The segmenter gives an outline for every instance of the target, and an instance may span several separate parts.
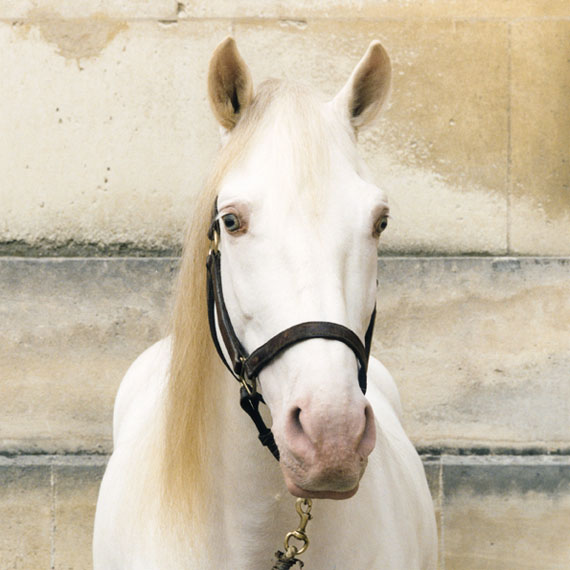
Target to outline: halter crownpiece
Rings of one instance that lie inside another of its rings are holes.
[[[366,394],[367,380],[367,369],[376,312],[374,308],[365,336],[364,344],[352,330],[340,324],[324,321],[312,321],[300,323],[282,331],[249,354],[237,337],[224,301],[221,274],[221,253],[219,249],[220,229],[216,200],[208,233],[211,246],[207,259],[207,294],[208,316],[211,336],[219,356],[232,375],[241,383],[240,396],[240,405],[256,425],[261,443],[268,448],[278,461],[279,451],[271,431],[265,424],[258,409],[263,399],[256,386],[259,373],[278,355],[297,343],[307,340],[317,338],[340,341],[349,347],[355,354],[358,364],[358,381],[362,392]],[[223,352],[218,337],[218,329],[229,359],[229,363]]]

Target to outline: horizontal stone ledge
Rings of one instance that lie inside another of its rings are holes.
[[[9,263],[44,263],[64,261],[70,263],[107,261],[112,262],[135,263],[142,259],[162,263],[166,260],[178,262],[180,258],[180,250],[146,248],[135,243],[99,244],[92,243],[68,242],[61,244],[46,242],[36,246],[23,241],[15,242],[0,242],[0,264]],[[498,255],[472,252],[459,255],[453,255],[426,253],[422,254],[410,252],[398,254],[387,252],[378,255],[378,263],[435,263],[444,263],[453,269],[453,264],[483,264],[490,263],[493,270],[523,270],[530,266],[541,266],[552,265],[570,268],[570,257],[563,255]],[[12,253],[8,250],[12,245],[16,248],[22,248],[20,253]],[[80,248],[85,247],[86,253],[81,253],[82,249],[74,250],[76,244]]]
[[[177,258],[181,255],[182,246],[162,247],[153,248],[141,246],[140,244],[128,242],[118,243],[90,243],[78,242],[70,240],[62,243],[49,240],[40,240],[31,244],[23,240],[13,240],[11,241],[0,242],[0,257],[29,258],[55,258],[59,257],[70,258],[114,258],[118,257],[125,258],[133,257],[158,258],[170,257]]]
[[[17,467],[23,467],[27,468],[57,466],[69,467],[73,466],[86,467],[105,467],[111,455],[105,454],[43,454],[31,455],[27,454],[15,455],[8,455],[0,453],[0,468]]]
[[[558,455],[546,454],[534,455],[508,454],[485,456],[475,454],[471,455],[443,454],[435,456],[430,453],[425,453],[419,448],[418,453],[424,463],[429,465],[472,466],[482,467],[487,466],[510,465],[526,466],[533,465],[566,465],[570,467],[570,452]],[[0,451],[0,466],[47,466],[51,465],[66,466],[78,465],[83,466],[105,466],[110,458],[110,453],[52,454],[48,453],[38,454],[8,454]]]
[[[178,259],[182,251],[183,243],[173,243],[168,246],[158,246],[154,247],[146,246],[136,242],[84,242],[72,240],[62,241],[56,241],[48,239],[40,239],[32,243],[25,240],[18,240],[0,241],[0,259],[19,258],[33,259],[56,258],[103,258],[169,258]],[[438,251],[437,246],[431,249],[423,249],[412,244],[408,244],[405,248],[394,247],[380,255],[378,259],[446,259],[450,260],[461,259],[514,259],[518,260],[533,259],[555,260],[568,259],[566,255],[519,255],[507,253],[501,255],[475,250],[450,254],[446,251]]]
[[[532,492],[570,496],[570,456],[554,456],[550,455],[530,456],[511,455],[491,456],[492,457],[443,455],[439,457],[422,456],[432,495],[435,499],[442,494],[449,498],[470,489],[474,493],[482,495],[518,492],[523,493]],[[38,471],[56,469],[60,472],[72,473],[73,471],[98,473],[100,478],[111,455],[76,455],[46,454],[44,455],[18,455],[12,456],[0,455],[0,473],[10,473],[16,470],[27,473]]]
[[[458,464],[471,462],[481,464],[496,464],[512,460],[520,464],[547,461],[570,461],[570,447],[553,451],[542,448],[509,448],[454,448],[416,447],[416,451],[426,465],[446,464]],[[34,448],[7,449],[5,445],[0,451],[0,464],[16,464],[43,465],[55,463],[62,464],[74,464],[79,463],[87,465],[94,464],[106,465],[112,450],[92,449],[85,449],[77,451],[57,452],[46,451],[38,447]]]
[[[550,456],[554,457],[561,456],[570,456],[570,446],[556,449],[549,449],[545,446],[539,447],[471,447],[467,448],[453,447],[431,447],[415,446],[419,455],[426,458],[430,457],[436,459],[440,457],[476,457],[489,458],[506,456],[523,457],[531,457]]]

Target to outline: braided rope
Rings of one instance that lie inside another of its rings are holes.
[[[287,557],[282,551],[277,551],[275,554],[276,561],[271,570],[287,570],[291,568],[298,563],[302,569],[305,564],[297,558],[293,557]]]

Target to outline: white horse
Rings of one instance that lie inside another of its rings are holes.
[[[255,428],[238,404],[239,387],[218,357],[208,330],[205,263],[210,245],[207,238],[212,208],[217,199],[219,233],[214,248],[222,254],[222,282],[226,305],[236,336],[250,353],[285,328],[307,321],[325,321],[345,326],[363,340],[375,305],[378,238],[388,220],[386,195],[376,186],[356,150],[356,132],[376,116],[387,96],[391,74],[389,57],[379,42],[373,42],[343,88],[331,102],[323,102],[310,88],[273,80],[261,84],[254,95],[250,73],[231,37],[219,44],[210,63],[208,83],[211,107],[223,130],[223,145],[208,183],[195,206],[180,269],[172,335],[151,347],[134,362],[119,388],[114,413],[114,448],[100,490],[94,530],[94,565],[96,570],[131,569],[237,569],[270,570],[274,552],[283,546],[284,535],[298,525],[294,496],[316,499],[307,531],[312,545],[301,557],[308,569],[393,570],[435,569],[436,565],[436,527],[432,503],[421,461],[402,428],[399,396],[391,376],[378,360],[370,358],[366,395],[359,384],[359,362],[348,344],[325,338],[306,339],[282,351],[259,373],[258,386],[269,411],[280,456],[279,464],[259,443]]]

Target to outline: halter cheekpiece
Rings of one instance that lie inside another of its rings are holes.
[[[207,301],[210,332],[217,351],[225,366],[240,384],[240,405],[256,425],[261,443],[268,448],[278,461],[279,451],[271,431],[265,424],[259,411],[259,405],[263,400],[262,396],[257,390],[257,378],[262,369],[270,363],[278,355],[295,344],[307,340],[317,338],[340,341],[349,347],[354,353],[358,363],[358,381],[362,392],[366,393],[367,381],[367,370],[376,311],[374,308],[365,336],[365,343],[351,330],[340,324],[324,321],[312,321],[300,323],[280,332],[250,354],[243,346],[235,333],[223,296],[221,273],[221,253],[219,249],[220,229],[216,200],[208,233],[211,246],[207,259]],[[218,329],[229,359],[229,363],[222,350],[218,337]]]

